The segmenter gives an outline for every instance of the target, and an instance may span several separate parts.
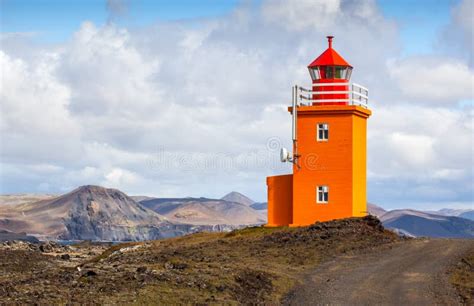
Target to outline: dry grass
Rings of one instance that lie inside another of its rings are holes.
[[[43,272],[40,278],[32,276],[28,283],[9,283],[16,288],[6,296],[0,294],[0,298],[6,298],[10,301],[48,303],[92,303],[121,304],[125,303],[148,304],[277,304],[299,279],[302,272],[317,265],[322,261],[343,254],[361,252],[368,249],[380,247],[400,240],[397,236],[381,228],[377,220],[367,218],[363,219],[349,219],[317,224],[310,227],[300,228],[268,228],[260,227],[248,228],[227,233],[200,233],[183,237],[158,241],[124,244],[113,246],[100,255],[81,264],[81,271],[73,271],[59,267]],[[41,298],[30,295],[32,287],[50,293]]]
[[[450,280],[457,290],[463,302],[468,305],[474,305],[474,249],[473,252],[467,256],[463,257],[459,263],[455,267],[451,275]]]

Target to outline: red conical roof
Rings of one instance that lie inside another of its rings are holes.
[[[332,47],[332,42],[333,36],[327,36],[329,45],[328,49],[327,49],[308,66],[308,68],[310,68],[318,66],[341,66],[352,67],[349,63],[342,58],[342,56],[337,53]]]

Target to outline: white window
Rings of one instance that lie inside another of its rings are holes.
[[[328,124],[324,123],[318,123],[317,126],[317,140],[320,141],[328,141],[329,135],[329,128]]]
[[[329,195],[329,190],[328,186],[318,186],[317,189],[317,203],[328,203]]]

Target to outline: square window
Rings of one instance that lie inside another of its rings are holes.
[[[329,190],[328,186],[318,186],[317,189],[317,203],[324,204],[328,203],[329,197]]]
[[[333,79],[334,77],[334,66],[328,66],[326,67],[325,68],[325,78],[328,79]]]
[[[329,128],[328,124],[324,123],[318,123],[317,126],[317,140],[320,141],[328,141],[329,137]]]

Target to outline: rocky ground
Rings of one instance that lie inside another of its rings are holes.
[[[306,267],[315,265],[322,260],[335,254],[348,253],[397,242],[400,238],[384,230],[376,219],[367,218],[337,221],[317,224],[307,228],[250,228],[227,233],[201,233],[179,238],[141,243],[120,244],[108,248],[104,246],[84,245],[76,247],[45,246],[33,247],[26,243],[15,245],[5,245],[0,252],[1,271],[0,282],[0,298],[5,302],[26,303],[36,302],[45,303],[62,303],[75,302],[80,303],[101,302],[108,303],[159,302],[176,303],[193,301],[202,303],[235,301],[242,302],[277,302],[293,285],[297,278],[297,274]]]
[[[200,233],[178,238],[155,241],[114,245],[86,244],[64,247],[54,244],[34,246],[28,243],[4,244],[0,246],[0,300],[6,303],[37,303],[41,304],[92,303],[133,303],[176,304],[189,303],[206,304],[213,303],[278,304],[288,291],[301,281],[302,273],[343,254],[355,256],[374,250],[388,249],[407,242],[390,231],[384,230],[379,221],[373,217],[367,217],[319,223],[303,228],[268,228],[258,227],[239,230],[228,233]]]

